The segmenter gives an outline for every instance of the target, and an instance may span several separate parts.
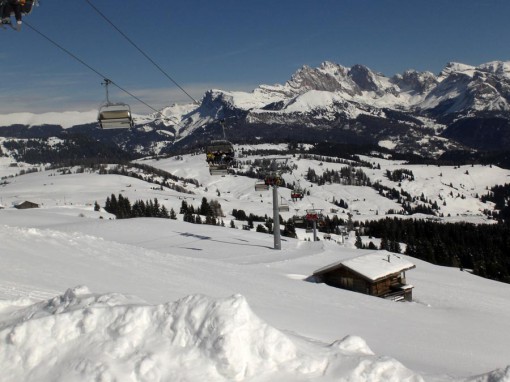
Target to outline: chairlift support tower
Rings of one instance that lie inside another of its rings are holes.
[[[322,214],[322,209],[309,209],[305,211],[307,212],[306,219],[307,220],[312,222],[313,234],[313,242],[317,241],[317,222]]]
[[[267,189],[272,188],[273,195],[273,229],[274,245],[274,249],[281,250],[281,235],[280,231],[279,208],[278,181],[268,182],[266,181],[264,185]],[[287,162],[289,158],[286,157],[282,158],[272,158],[273,161],[271,167],[274,169],[277,165],[277,161],[283,161]],[[256,183],[255,187],[257,191],[262,190],[262,187],[258,188]],[[274,178],[276,179],[276,175]]]
[[[278,187],[276,184],[272,186],[273,190],[273,227],[274,245],[274,249],[281,250],[281,235],[280,231],[279,210],[278,205],[279,201],[278,192]]]

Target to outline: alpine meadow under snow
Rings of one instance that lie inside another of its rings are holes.
[[[384,258],[387,252],[355,249],[353,232],[345,241],[340,235],[331,235],[333,240],[307,241],[311,234],[297,229],[298,239],[283,238],[281,251],[273,249],[273,236],[241,229],[243,221],[233,221],[237,229],[229,228],[233,209],[272,216],[271,191],[254,191],[255,180],[241,176],[209,176],[204,154],[160,159],[147,159],[139,161],[198,182],[199,186],[178,182],[193,194],[183,193],[132,177],[75,171],[44,170],[11,177],[29,165],[12,166],[10,157],[0,158],[0,259],[0,380],[5,381],[407,381],[463,381],[492,382],[510,381],[510,286],[452,268],[442,267],[403,255],[398,255],[417,266],[406,274],[408,282],[414,286],[413,302],[393,302],[312,282],[313,272],[330,264],[375,252]],[[412,169],[414,182],[402,181],[401,188],[411,194],[447,202],[440,207],[446,221],[467,221],[490,224],[483,211],[494,207],[475,198],[489,187],[507,182],[510,171],[488,166],[441,167],[409,164],[365,156],[363,160],[381,165],[365,171],[370,179],[391,187],[396,184],[384,176],[387,169]],[[285,220],[312,207],[331,212],[333,198],[346,200],[350,209],[335,212],[346,220],[348,211],[358,220],[379,218],[400,206],[370,188],[329,184],[319,187],[304,180],[307,169],[339,169],[344,165],[291,157],[294,172],[283,176],[287,183],[297,182],[311,193],[302,200],[291,202],[289,188],[279,188],[279,194],[290,204],[290,212],[280,212]],[[176,220],[151,218],[117,220],[102,209],[94,211],[96,200],[103,207],[107,196],[119,193],[133,201],[157,198],[161,205],[178,212],[183,201],[198,207],[203,197],[220,202],[226,227],[185,223],[179,213]],[[40,204],[40,209],[18,210],[12,206],[25,200]]]

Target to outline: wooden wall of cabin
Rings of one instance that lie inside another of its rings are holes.
[[[321,275],[320,280],[328,285],[340,288],[354,291],[366,294],[370,293],[369,283],[366,280],[344,268],[341,268]]]
[[[392,286],[397,286],[401,285],[401,275],[399,272],[398,274],[392,275],[387,278],[383,279],[371,284],[371,290],[370,294],[376,296],[383,296],[389,293],[393,292]]]

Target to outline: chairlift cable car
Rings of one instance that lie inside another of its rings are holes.
[[[280,212],[288,212],[290,210],[289,207],[288,203],[286,201],[283,197],[280,197],[280,204],[278,208]]]
[[[108,22],[134,46],[168,78],[196,103],[199,103],[192,97],[172,78],[144,52],[132,41],[88,0],[84,0]],[[28,27],[67,54],[98,75],[103,78],[107,78],[107,77],[79,58],[61,45],[32,26],[28,23],[24,22]],[[158,110],[148,104],[111,80],[109,80],[109,84],[112,84],[156,113],[164,117],[161,111]],[[30,14],[34,5],[38,5],[39,0],[27,0],[22,10],[22,14]],[[129,118],[132,122],[131,112],[125,107],[119,107],[117,111],[112,108],[106,111],[124,112],[122,119],[126,119],[127,110],[129,113]],[[102,119],[100,115],[98,120],[105,119],[110,119],[109,116]],[[1,4],[5,2],[4,0],[0,0]],[[105,125],[103,128],[107,128]],[[126,126],[122,126],[124,129]]]
[[[129,105],[124,103],[110,103],[108,87],[111,83],[111,80],[105,78],[102,84],[105,86],[106,92],[106,103],[101,106],[98,113],[98,120],[100,128],[105,129],[127,129],[133,127],[134,123]]]
[[[292,190],[291,191],[291,197],[292,201],[297,201],[297,199],[298,199],[302,200],[304,196],[304,192],[300,185],[299,179],[298,181],[298,185]]]
[[[209,166],[210,174],[213,175],[224,175],[228,174],[228,170],[232,165],[235,155],[234,145],[226,139],[225,128],[225,120],[220,121],[222,127],[223,139],[221,140],[213,140],[205,147],[206,156],[206,160]]]
[[[269,189],[269,186],[264,182],[258,182],[256,183],[255,184],[255,191],[265,191]]]
[[[45,39],[67,54],[87,68],[95,73],[102,78],[104,79],[108,78],[106,76],[81,59],[58,43],[28,23],[26,21],[24,24]],[[116,83],[113,80],[109,79],[109,84],[116,86],[117,88],[155,112],[161,115],[161,111],[158,110],[145,102],[144,101]]]
[[[0,25],[4,30],[7,25],[13,29],[17,31],[21,31],[22,22],[20,19],[15,26],[11,22],[11,17],[15,15],[15,10],[11,8],[8,19],[2,19]],[[38,0],[26,0],[20,7],[19,11],[22,16],[29,15],[33,10],[34,6],[38,6]],[[0,0],[0,19],[2,15],[3,17],[5,7],[12,6],[5,0]]]

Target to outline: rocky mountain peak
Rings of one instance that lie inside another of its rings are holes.
[[[294,90],[295,94],[302,94],[312,90],[328,91],[333,92],[340,90],[342,90],[342,85],[330,70],[323,70],[327,68],[331,68],[331,66],[327,64],[323,64],[320,68],[312,68],[305,65],[295,73],[287,83],[287,86]]]
[[[423,94],[431,89],[437,85],[438,81],[434,74],[430,72],[419,72],[415,70],[407,70],[402,75],[398,74],[393,77],[392,80],[401,90],[406,91],[411,91],[415,92],[419,94]]]
[[[475,68],[474,66],[464,64],[455,62],[449,62],[441,72],[439,76],[439,79],[446,78],[451,75],[456,75],[454,74],[460,75],[462,74],[467,75],[471,75]]]
[[[494,75],[510,78],[510,61],[505,62],[501,61],[494,61],[487,63],[483,64],[478,67],[481,70],[491,73],[496,74]]]
[[[378,91],[380,87],[376,84],[374,73],[367,68],[368,67],[361,65],[357,64],[349,69],[348,75],[352,80],[361,90],[366,91]]]

